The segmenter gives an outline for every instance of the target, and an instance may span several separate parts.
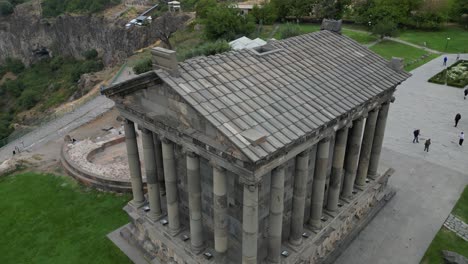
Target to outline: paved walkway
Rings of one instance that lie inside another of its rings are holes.
[[[30,150],[35,149],[50,141],[63,137],[68,133],[78,127],[88,122],[93,120],[98,116],[106,112],[113,107],[114,102],[101,95],[93,99],[74,111],[54,120],[43,126],[8,144],[0,149],[0,163],[11,157],[15,146],[22,147],[21,141],[24,143],[24,150]]]
[[[403,40],[398,38],[387,37],[383,38],[385,39],[397,42],[411,46],[417,48],[422,49],[428,52],[436,54],[442,54],[442,52],[435,50],[430,49],[426,47],[409,42]]]
[[[381,162],[386,166],[396,168],[396,173],[390,179],[389,184],[397,189],[397,194],[379,213],[337,260],[337,264],[371,263],[378,264],[419,263],[429,245],[451,211],[468,181],[468,146],[458,147],[457,142],[457,134],[462,130],[468,131],[468,100],[463,100],[463,90],[425,82],[442,68],[442,56],[411,72],[413,76],[397,88],[395,103],[391,105]],[[423,138],[431,137],[433,143],[429,153],[423,152],[423,143],[412,144],[412,130],[420,127]],[[457,112],[461,112],[462,118],[458,128],[453,127],[452,120]],[[456,55],[449,55],[449,64],[454,62]],[[461,57],[468,59],[468,53]]]
[[[68,113],[62,117],[58,118],[14,141],[1,148],[0,149],[0,164],[5,160],[11,157],[15,146],[17,146],[26,151],[35,149],[50,141],[63,137],[71,131],[80,126],[93,120],[98,116],[108,111],[114,106],[114,102],[104,96],[100,95],[85,104],[72,112]],[[127,80],[136,76],[131,67],[125,66],[119,74],[112,84],[115,84]]]

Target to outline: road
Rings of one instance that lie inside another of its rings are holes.
[[[53,120],[39,128],[8,144],[0,149],[0,164],[7,159],[12,158],[12,153],[16,146],[27,151],[32,151],[42,146],[50,141],[62,138],[76,128],[93,120],[100,115],[110,110],[114,106],[114,102],[104,96],[100,95],[74,110],[59,118]],[[120,74],[114,78],[112,85],[132,78],[136,76],[131,67],[124,67],[124,69],[117,74]]]

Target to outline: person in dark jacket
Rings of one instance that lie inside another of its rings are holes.
[[[420,134],[420,129],[417,129],[413,131],[414,139],[413,138],[413,143],[419,143],[418,138]]]
[[[467,87],[464,91],[464,98],[466,101],[466,97],[468,94],[468,89]]]
[[[461,118],[461,114],[459,113],[457,113],[455,117],[455,126],[453,127],[457,127],[458,123]]]
[[[424,146],[424,151],[430,152],[429,151],[429,147],[431,144],[431,139],[430,138],[426,140],[424,145],[425,147]]]

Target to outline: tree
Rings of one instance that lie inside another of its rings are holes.
[[[207,17],[209,9],[216,7],[218,3],[217,2],[216,0],[201,0],[196,3],[195,8],[197,18],[204,19]]]
[[[155,21],[157,24],[155,28],[156,32],[156,36],[163,42],[168,49],[172,49],[172,46],[170,42],[170,39],[173,33],[180,29],[184,27],[185,23],[188,19],[188,16],[183,14],[175,14],[171,12],[167,12],[164,14]]]
[[[255,25],[253,17],[248,15],[243,16],[239,14],[238,10],[234,8],[229,7],[224,4],[220,4],[215,7],[208,10],[207,18],[204,20],[205,28],[205,34],[208,39],[213,40],[223,39],[226,40],[231,40],[239,36],[243,36],[250,35],[255,29]]]
[[[278,11],[277,10],[275,6],[271,3],[265,3],[261,6],[255,5],[254,6],[252,10],[249,14],[253,16],[255,18],[256,22],[256,23],[269,25],[274,23],[277,18]]]
[[[397,24],[394,22],[390,20],[386,19],[384,19],[374,26],[372,30],[373,34],[381,36],[379,37],[381,38],[395,36],[397,32]]]
[[[5,16],[10,14],[13,13],[14,9],[13,5],[8,1],[4,0],[2,1],[0,1],[0,16]]]
[[[454,0],[453,3],[451,10],[450,15],[453,20],[461,22],[461,23],[466,22],[467,24],[464,25],[468,25],[468,23],[466,16],[465,17],[462,15],[467,15],[468,17],[468,0]]]

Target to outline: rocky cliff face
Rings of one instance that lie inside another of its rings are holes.
[[[42,19],[40,13],[40,6],[32,4],[17,7],[14,14],[4,18],[0,18],[0,64],[8,57],[14,57],[21,58],[27,65],[40,57],[52,55],[55,53],[79,57],[85,50],[96,49],[102,57],[105,65],[112,65],[124,59],[134,51],[152,44],[158,39],[154,29],[158,24],[154,22],[147,27],[133,27],[127,30],[125,26],[126,21],[117,19],[112,20],[96,15],[65,15],[52,19]]]

